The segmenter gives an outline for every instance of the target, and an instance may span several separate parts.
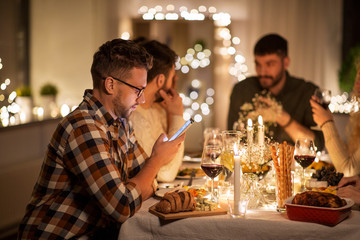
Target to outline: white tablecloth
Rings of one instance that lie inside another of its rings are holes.
[[[273,210],[249,210],[244,218],[233,218],[229,215],[190,218],[171,221],[162,221],[156,216],[148,212],[149,207],[150,207],[160,200],[152,198],[144,202],[140,211],[122,225],[119,235],[119,239],[123,240],[130,239],[201,239],[207,240],[212,239],[216,240],[225,239],[272,239],[276,240],[301,239],[312,239],[316,240],[323,239],[329,240],[334,239],[339,239],[360,240],[360,212],[353,210],[349,218],[333,227],[312,223],[293,221],[289,220],[286,214],[281,214]]]

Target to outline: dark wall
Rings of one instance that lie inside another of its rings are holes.
[[[360,44],[360,1],[358,0],[343,0],[343,33],[342,56],[342,60],[344,61],[350,49],[355,46]]]
[[[3,67],[0,71],[0,84],[4,82],[5,79],[10,78],[12,81],[9,90],[14,90],[14,87],[16,87],[29,84],[29,0],[0,0],[0,56]]]

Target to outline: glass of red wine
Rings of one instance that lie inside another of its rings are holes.
[[[201,167],[207,176],[211,178],[211,197],[210,201],[216,203],[217,203],[217,199],[214,194],[214,178],[218,176],[222,171],[223,170],[223,166],[221,162],[220,156],[222,152],[222,146],[220,145],[205,145],[203,150],[201,163]]]
[[[316,97],[317,101],[323,108],[328,109],[328,107],[331,101],[331,91],[329,90],[317,88],[314,93],[313,95]]]
[[[294,158],[298,164],[300,164],[303,169],[302,173],[301,186],[301,191],[305,191],[305,172],[305,168],[306,168],[312,164],[316,156],[316,153],[314,143],[312,139],[308,138],[300,138],[296,140],[295,145]]]

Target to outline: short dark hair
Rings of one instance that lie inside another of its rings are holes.
[[[153,67],[148,71],[147,80],[148,83],[152,81],[156,76],[160,74],[164,74],[166,78],[168,77],[171,69],[175,63],[175,62],[177,58],[178,57],[176,53],[166,45],[155,40],[145,41],[147,40],[142,39],[141,41],[137,40],[141,46],[143,46],[153,57]]]
[[[277,34],[270,34],[263,36],[256,44],[254,50],[254,55],[258,55],[262,56],[268,54],[274,54],[274,53],[282,57],[284,57],[288,56],[288,53],[287,40]]]
[[[93,88],[99,88],[101,81],[105,77],[111,76],[115,76],[121,79],[129,77],[129,72],[133,67],[139,68],[143,68],[147,70],[151,69],[152,65],[152,56],[142,47],[134,42],[130,40],[117,39],[113,39],[104,43],[93,56],[93,62],[91,68],[91,72],[93,80]]]

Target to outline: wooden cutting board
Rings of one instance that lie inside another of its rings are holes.
[[[149,208],[149,212],[157,216],[161,219],[166,220],[171,220],[187,218],[192,217],[212,216],[215,215],[223,215],[227,214],[227,211],[226,211],[221,208],[211,211],[193,211],[174,213],[170,213],[166,214],[156,211],[155,206],[156,204]]]

